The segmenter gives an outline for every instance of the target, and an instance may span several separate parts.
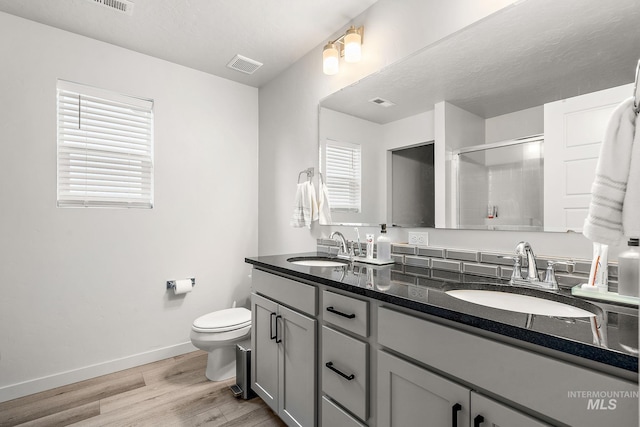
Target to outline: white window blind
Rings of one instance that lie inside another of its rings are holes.
[[[57,138],[57,206],[62,207],[110,207],[153,208],[153,101],[131,97],[92,87],[59,80],[57,86],[58,133]]]
[[[357,212],[361,212],[361,146],[357,144],[327,140],[325,159],[326,163],[325,182],[328,188],[329,201],[332,210],[340,211]]]

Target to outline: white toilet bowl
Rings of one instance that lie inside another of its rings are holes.
[[[194,346],[209,353],[205,376],[212,381],[221,381],[235,376],[235,344],[249,339],[251,331],[251,311],[245,308],[230,308],[210,313],[197,318],[193,323],[190,338]]]

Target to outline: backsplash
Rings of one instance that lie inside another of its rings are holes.
[[[392,257],[396,263],[408,266],[420,267],[459,273],[470,274],[485,277],[508,279],[511,277],[513,260],[501,258],[515,255],[512,253],[489,252],[404,244],[392,244]],[[537,255],[538,269],[543,279],[548,261],[570,261],[575,262],[575,266],[555,265],[556,276],[559,287],[570,288],[578,284],[587,283],[591,264],[591,260],[582,259],[552,258]],[[317,239],[317,252],[337,255],[338,247],[337,241],[326,239]],[[617,293],[617,285],[618,267],[617,263],[609,263],[609,290]],[[363,255],[366,251],[366,245],[362,244],[360,246]],[[349,242],[349,246],[354,245],[357,251],[358,243]],[[523,273],[527,267],[525,258],[523,266]]]

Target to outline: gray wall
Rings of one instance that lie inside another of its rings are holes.
[[[188,337],[194,318],[211,311],[247,302],[250,291],[249,269],[243,257],[257,253],[257,177],[258,93],[256,89],[0,12],[0,55],[3,59],[0,75],[0,136],[3,152],[0,156],[0,276],[3,284],[0,300],[0,401],[70,382],[195,350]],[[59,78],[155,100],[155,206],[152,210],[56,208],[56,82]],[[174,298],[166,289],[166,280],[196,277],[196,285],[191,293]]]

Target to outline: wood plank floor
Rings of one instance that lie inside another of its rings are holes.
[[[201,351],[191,353],[27,396],[0,404],[0,426],[104,426],[201,426],[218,427],[245,426],[268,427],[285,425],[259,397],[249,400],[235,399],[228,387],[235,383],[235,379],[218,382],[208,381],[204,374],[208,354]]]

